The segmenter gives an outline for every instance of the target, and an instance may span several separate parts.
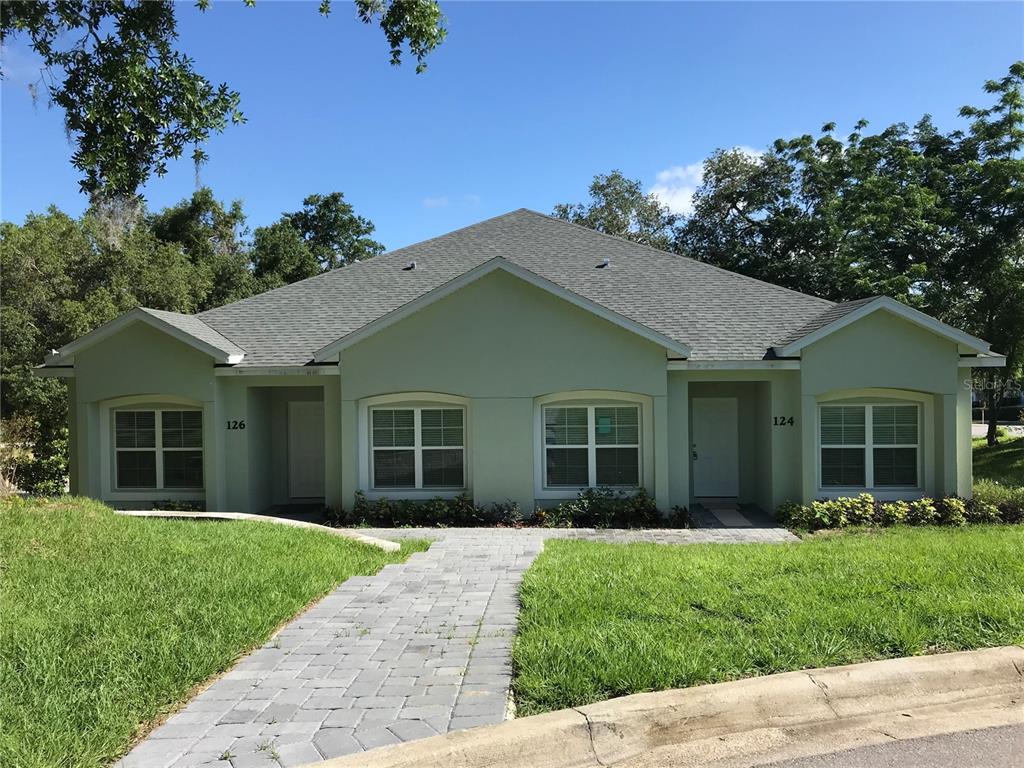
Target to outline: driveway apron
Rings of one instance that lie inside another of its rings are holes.
[[[412,555],[405,563],[388,565],[372,577],[352,577],[281,630],[268,643],[245,658],[152,733],[116,765],[120,768],[188,768],[205,765],[237,768],[291,766],[470,727],[500,722],[509,715],[510,654],[518,613],[517,591],[524,572],[542,549],[545,538],[595,538],[608,541],[652,541],[663,543],[790,541],[795,538],[782,529],[609,532],[474,529],[366,531],[387,538],[425,537],[435,539],[428,551]]]

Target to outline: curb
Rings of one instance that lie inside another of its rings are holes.
[[[399,543],[362,534],[350,529],[328,527],[309,522],[271,516],[242,513],[216,512],[192,512],[164,510],[113,510],[118,514],[127,516],[168,519],[223,520],[238,520],[262,522],[314,530],[349,539],[390,552],[398,551],[402,547]]]
[[[305,768],[406,768],[419,767],[476,768],[529,765],[534,768],[579,768],[611,765],[663,747],[714,738],[722,739],[746,732],[840,722],[871,715],[1001,696],[1024,694],[1024,647],[1010,646],[977,651],[921,656],[778,674],[692,688],[640,694],[453,733],[310,764]]]

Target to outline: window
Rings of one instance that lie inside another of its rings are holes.
[[[638,406],[574,406],[547,406],[543,410],[545,463],[544,485],[549,488],[611,486],[639,487],[640,473],[640,410]]]
[[[374,489],[459,489],[465,487],[465,411],[461,408],[406,407],[402,408],[375,408],[370,411],[372,481]]]
[[[119,410],[114,412],[114,432],[116,487],[122,490],[147,489],[201,489],[203,485],[203,445],[202,412],[197,410],[150,410]]]
[[[819,429],[820,440],[821,488],[918,488],[919,410],[917,405],[879,405],[829,405],[820,407]]]

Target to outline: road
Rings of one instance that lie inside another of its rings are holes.
[[[1024,767],[1024,725],[1015,725],[891,742],[828,754],[787,760],[766,764],[772,768],[1013,768]]]

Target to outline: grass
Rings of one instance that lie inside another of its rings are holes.
[[[1024,437],[1002,439],[993,446],[987,446],[984,438],[973,440],[973,463],[975,480],[988,480],[1011,486],[1024,487]]]
[[[194,687],[229,668],[240,655],[264,642],[276,627],[349,576],[370,574],[427,546],[425,542],[404,542],[401,553],[391,553],[320,532],[252,522],[202,522],[127,518],[93,501],[67,498],[52,500],[0,500],[0,720],[0,765],[24,768],[102,766],[121,755],[146,726],[185,700]]]
[[[577,541],[550,541],[526,575],[520,592],[523,608],[513,654],[516,675],[514,691],[521,714],[533,714],[638,692],[674,688],[792,670],[900,656],[1020,643],[1024,634],[1024,527],[979,526],[968,529],[904,528],[814,536],[799,545],[622,545]]]

